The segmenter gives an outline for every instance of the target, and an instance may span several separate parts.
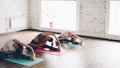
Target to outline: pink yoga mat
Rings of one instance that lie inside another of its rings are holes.
[[[71,51],[64,49],[60,49],[60,51],[56,51],[48,50],[41,49],[37,49],[37,50],[34,51],[36,52],[40,52],[47,53],[52,55],[56,55],[59,56],[69,52]]]

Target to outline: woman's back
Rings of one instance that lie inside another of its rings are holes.
[[[15,52],[16,50],[15,45],[14,47],[15,43],[13,39],[11,39],[9,40],[5,43],[1,49],[1,50],[6,51]]]

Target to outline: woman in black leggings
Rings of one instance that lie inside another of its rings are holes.
[[[45,32],[43,33],[38,34],[34,39],[33,39],[29,45],[32,47],[34,48],[32,49],[37,49],[48,48],[48,49],[56,51],[60,49],[59,48],[55,48],[52,46],[54,41],[53,42],[53,38],[50,36],[54,36],[56,39],[55,43],[56,42],[57,43],[56,46],[59,45],[60,45],[60,43],[56,36],[52,33]],[[51,46],[50,46],[45,43],[48,41],[52,43]]]
[[[5,58],[12,57],[20,59],[25,59],[34,60],[35,58],[35,54],[33,48],[31,46],[27,45],[24,43],[16,39],[11,39],[7,41],[4,45],[4,47],[3,45],[1,49],[0,50],[0,60]],[[24,50],[26,50],[25,54],[24,52],[23,54]],[[28,54],[28,52],[29,52],[29,53]]]

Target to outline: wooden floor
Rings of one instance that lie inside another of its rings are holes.
[[[3,61],[0,60],[0,68],[120,68],[120,42],[109,41],[105,40],[101,40],[88,38],[84,38],[82,37],[84,43],[83,46],[85,47],[80,47],[80,46],[76,48],[70,49],[70,52],[62,55],[60,56],[53,55],[47,54],[37,54],[36,58],[37,57],[43,58],[46,59],[42,62],[37,64],[30,67],[25,66],[9,62]],[[41,32],[29,31],[21,31],[23,32],[18,32],[2,35],[0,35],[0,42],[1,46],[9,39],[17,38],[18,39],[22,41],[22,42],[29,43],[33,38],[34,37],[39,33]],[[67,47],[66,49],[68,49]]]

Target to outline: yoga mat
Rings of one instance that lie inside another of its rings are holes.
[[[75,47],[80,46],[80,44],[76,44],[68,43],[62,43],[62,45],[69,46],[74,46]]]
[[[34,61],[30,60],[22,59],[10,58],[6,58],[3,60],[7,61],[19,64],[27,66],[31,66],[38,63],[42,62],[44,59],[39,58],[35,58],[35,60]]]
[[[53,55],[55,55],[59,56],[69,52],[68,50],[62,49],[59,51],[50,51],[39,49],[34,51],[37,52],[41,52]]]

